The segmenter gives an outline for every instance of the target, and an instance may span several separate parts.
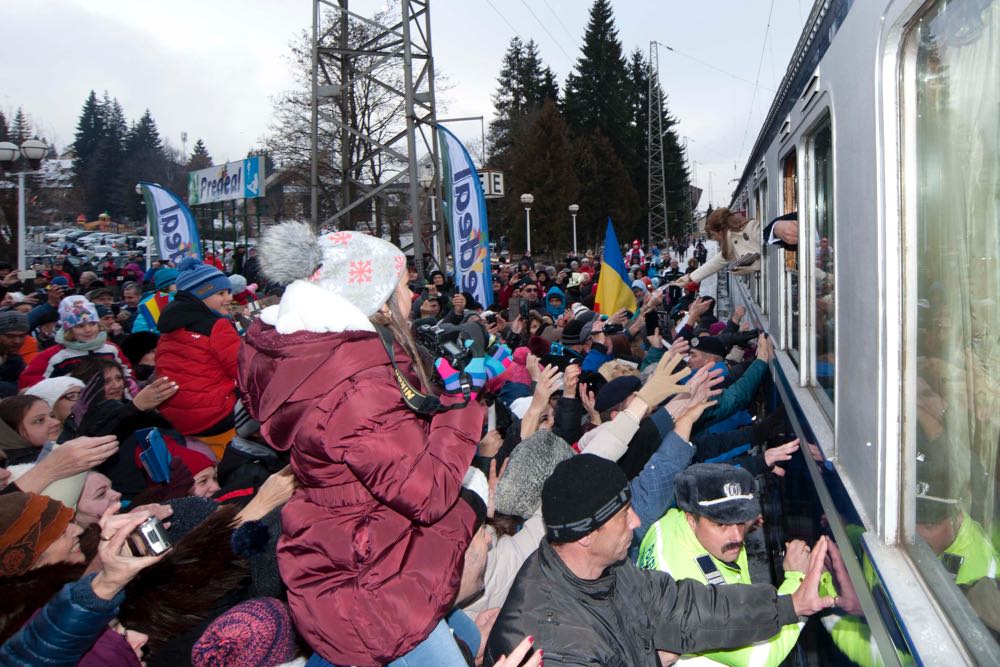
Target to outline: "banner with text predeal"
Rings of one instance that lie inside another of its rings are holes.
[[[442,150],[443,182],[444,189],[443,210],[450,231],[455,267],[455,279],[460,291],[471,293],[483,307],[490,307],[493,299],[487,215],[482,188],[476,168],[468,152],[458,138],[440,124],[437,129]]]
[[[196,205],[241,199],[257,198],[264,196],[264,156],[252,156],[242,160],[214,166],[199,170],[188,172],[188,204]]]
[[[185,256],[195,256],[202,259],[198,232],[194,216],[182,200],[173,193],[159,185],[140,181],[145,201],[150,230],[156,244],[160,259],[168,260],[176,264]]]

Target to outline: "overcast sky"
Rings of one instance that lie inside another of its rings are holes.
[[[130,121],[149,107],[165,140],[180,148],[182,131],[189,133],[188,151],[198,136],[204,140],[216,162],[239,159],[268,133],[273,97],[290,85],[287,45],[300,30],[310,28],[311,0],[160,0],[152,3],[129,0],[10,0],[0,3],[0,25],[5,26],[4,65],[0,70],[0,109],[9,112],[21,104],[46,137],[54,139],[60,150],[71,140],[83,101],[91,89],[119,98]],[[660,79],[682,136],[687,137],[694,182],[707,191],[700,205],[727,203],[731,181],[742,169],[812,4],[807,0],[618,0],[613,2],[618,31],[626,52],[638,47],[648,55],[651,39],[675,50],[659,49]],[[563,83],[578,57],[591,1],[587,0],[433,0],[431,7],[435,70],[448,78],[450,88],[439,100],[439,117],[492,116],[491,98],[503,53],[514,34],[538,42],[542,57]],[[351,0],[351,9],[365,16],[386,5],[386,0]],[[479,123],[457,123],[450,128],[465,140],[479,140]]]

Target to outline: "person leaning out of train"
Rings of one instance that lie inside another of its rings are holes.
[[[751,584],[745,538],[761,521],[761,507],[753,492],[753,477],[747,470],[729,464],[699,463],[689,467],[675,477],[675,496],[677,507],[672,509],[649,529],[640,547],[638,564],[641,569],[663,571],[677,580],[690,579],[709,585]],[[773,667],[781,663],[796,644],[803,622],[786,624],[772,637],[739,648],[701,652],[699,664],[717,664],[742,667],[751,665]],[[800,587],[809,568],[810,548],[800,539],[787,544],[783,562],[784,580],[778,589],[778,595],[790,595]],[[829,572],[820,577],[819,595],[836,597]]]
[[[797,250],[798,240],[798,215],[796,211],[785,214],[774,219],[764,228],[762,236],[763,243],[769,245],[776,245],[788,250]]]
[[[719,243],[720,251],[690,274],[681,277],[674,281],[672,285],[682,286],[689,282],[699,282],[733,264],[732,272],[738,274],[745,274],[760,270],[761,232],[760,222],[746,217],[738,212],[733,212],[726,208],[717,208],[710,214],[706,223],[706,231],[711,239]]]

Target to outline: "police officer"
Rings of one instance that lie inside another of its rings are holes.
[[[672,509],[648,531],[640,547],[638,566],[643,569],[656,569],[667,573],[676,579],[693,579],[709,585],[751,584],[744,538],[761,516],[760,505],[753,492],[753,477],[748,471],[728,464],[702,463],[690,466],[675,477],[676,508]],[[699,664],[754,665],[771,667],[780,664],[795,645],[802,626],[802,622],[786,625],[773,637],[740,648],[700,654]],[[804,579],[809,560],[810,549],[802,540],[787,543],[783,567],[786,577],[778,590],[779,594],[790,594],[796,591]],[[820,581],[820,594],[835,596],[829,575],[825,573]]]

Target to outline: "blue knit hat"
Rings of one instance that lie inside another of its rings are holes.
[[[154,272],[153,279],[154,285],[157,290],[164,290],[177,281],[178,272],[175,268],[163,267]]]
[[[186,291],[193,294],[201,299],[205,299],[224,290],[231,290],[231,285],[228,277],[216,268],[205,263],[194,257],[186,257],[178,265],[178,272],[176,284],[179,291]]]

